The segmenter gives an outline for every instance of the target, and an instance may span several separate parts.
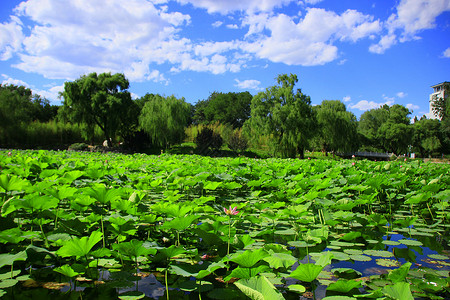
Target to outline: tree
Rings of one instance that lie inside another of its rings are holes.
[[[65,82],[64,86],[64,90],[61,95],[64,99],[63,103],[64,107],[63,112],[73,121],[84,125],[84,134],[91,135],[94,125],[98,125],[104,134],[109,146],[111,146],[113,140],[120,129],[127,125],[128,112],[129,108],[132,104],[131,96],[128,90],[129,86],[129,82],[123,74],[102,73],[98,75],[94,72],[83,76],[72,82]]]
[[[414,150],[420,153],[421,157],[425,157],[432,154],[433,152],[438,150],[441,146],[440,135],[441,135],[440,130],[441,124],[439,120],[435,119],[428,119],[424,118],[419,121],[415,122],[413,126],[414,130],[413,142]]]
[[[165,97],[158,95],[150,95],[148,94],[144,97],[146,101],[141,112],[139,119],[140,126],[149,136],[153,143],[165,149],[166,148],[177,143],[182,142],[185,136],[185,127],[190,123],[191,105],[184,100],[184,98],[178,99],[175,96]]]
[[[357,130],[361,137],[361,142],[364,148],[372,150],[384,150],[382,139],[379,132],[379,128],[386,122],[389,117],[389,105],[384,105],[379,108],[368,110],[361,115]]]
[[[408,146],[412,144],[412,140],[414,132],[408,116],[411,112],[405,107],[398,104],[389,107],[389,116],[387,120],[379,129],[379,133],[383,141],[383,146],[386,151],[393,152],[397,154],[406,153],[408,152]]]
[[[401,105],[396,104],[392,106],[384,105],[379,108],[370,110],[363,113],[358,124],[358,131],[362,138],[362,144],[366,148],[377,150],[393,152],[399,154],[408,152],[408,146],[412,144],[413,129],[408,116],[411,112],[405,107]]]
[[[252,96],[249,92],[233,93],[221,93],[213,92],[210,96],[202,109],[205,121],[209,124],[217,122],[224,124],[229,124],[236,128],[242,127],[244,123],[250,116],[250,105],[252,100]]]
[[[350,151],[357,148],[357,120],[354,114],[346,110],[345,104],[338,100],[324,100],[321,104],[313,108],[316,113],[318,124],[318,132],[317,140],[322,149],[326,154],[329,150],[333,152],[337,151],[344,151],[342,152]]]
[[[269,135],[273,146],[274,152],[284,157],[294,157],[298,153],[302,159],[304,156],[304,151],[315,132],[316,122],[312,108],[310,97],[303,94],[299,88],[294,93],[294,87],[298,80],[296,75],[292,74],[288,76],[287,74],[282,74],[277,77],[277,85],[267,88],[265,92],[261,92],[254,96],[251,103],[251,116],[249,120],[249,127],[254,135]]]
[[[194,140],[195,143],[197,147],[197,149],[200,153],[204,153],[210,148],[216,151],[220,150],[223,144],[223,140],[219,133],[214,132],[211,128],[205,127],[197,134],[197,135]]]

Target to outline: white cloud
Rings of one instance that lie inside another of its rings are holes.
[[[182,4],[191,4],[195,7],[206,9],[210,14],[214,13],[227,14],[231,12],[238,11],[245,11],[248,13],[264,11],[270,11],[274,8],[282,6],[294,1],[292,0],[230,0],[223,1],[215,0],[176,0]]]
[[[399,92],[395,95],[399,98],[403,98],[407,96],[407,94],[403,92]]]
[[[178,12],[168,13],[166,8],[158,8],[148,1],[142,0],[133,0],[125,2],[118,0],[113,0],[105,2],[91,1],[86,3],[78,1],[38,0],[30,0],[20,4],[15,11],[21,17],[26,17],[36,22],[29,35],[23,39],[24,52],[20,55],[21,61],[15,64],[16,67],[27,72],[33,72],[41,74],[48,78],[75,79],[81,74],[94,71],[126,72],[135,80],[142,80],[149,77],[154,78],[148,64],[169,61],[178,55],[180,48],[175,49],[176,53],[171,53],[166,47],[170,44],[181,40],[176,35],[179,27],[190,22],[190,16],[182,14]],[[182,43],[186,44],[185,40],[181,39]],[[186,51],[187,47],[181,50]]]
[[[407,105],[406,103],[406,108],[407,108],[411,111],[421,108],[419,106],[414,104],[408,103]]]
[[[15,52],[21,49],[22,41],[24,37],[22,31],[22,23],[17,17],[13,16],[10,22],[0,24],[0,60],[7,60],[11,58]]]
[[[446,49],[443,53],[443,57],[450,58],[450,47]]]
[[[350,41],[355,42],[360,39],[371,35],[378,32],[381,28],[378,20],[374,21],[372,17],[365,15],[353,10],[348,10],[340,15],[324,9],[314,8],[309,8],[304,18],[299,20],[296,24],[293,17],[282,14],[271,16],[267,15],[249,16],[243,20],[243,25],[249,25],[249,30],[246,36],[251,41],[244,46],[247,51],[254,53],[260,58],[268,59],[274,62],[281,62],[290,65],[302,65],[306,66],[321,65],[335,60],[338,56],[338,48],[333,44],[335,40]],[[266,36],[262,34],[264,29],[270,30],[270,36]]]
[[[230,29],[238,29],[239,28],[238,25],[234,24],[227,24],[226,27]]]
[[[349,107],[352,109],[357,109],[361,111],[367,111],[365,110],[375,109],[386,104],[390,106],[394,104],[394,102],[390,100],[387,101],[383,103],[379,103],[372,101],[362,100],[357,103],[358,104],[352,105]]]
[[[343,102],[346,103],[351,101],[351,97],[349,96],[344,96],[343,98]]]
[[[5,74],[0,75],[5,79],[2,81],[2,85],[11,85],[20,86],[24,86],[28,88],[30,87],[27,83],[21,80],[12,78]]]
[[[306,0],[304,1],[307,5],[308,4],[314,5],[319,3],[323,1],[324,0]]]
[[[370,46],[369,50],[374,53],[382,54],[387,49],[399,42],[404,42],[416,39],[420,39],[418,33],[424,30],[433,28],[436,26],[435,22],[437,17],[443,13],[450,10],[450,0],[401,0],[396,9],[396,13],[392,14],[384,24],[388,33],[382,36],[382,37],[378,44],[374,44]]]
[[[224,23],[221,21],[217,21],[213,23],[212,26],[217,28],[218,27],[219,27]]]
[[[257,80],[247,80],[241,81],[237,79],[235,79],[236,84],[234,85],[237,87],[241,89],[259,90],[263,90],[262,89],[260,86],[261,82]]]
[[[397,42],[396,37],[397,39],[396,35],[392,34],[390,35],[386,35],[382,37],[378,44],[373,44],[369,47],[369,51],[378,54],[382,54],[388,49],[392,46],[396,44]]]

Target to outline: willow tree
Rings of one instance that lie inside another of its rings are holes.
[[[345,104],[338,100],[323,100],[321,104],[313,107],[317,117],[319,134],[317,136],[317,142],[325,153],[339,151],[345,152],[353,150],[358,147],[357,140],[358,142],[357,125],[358,125],[356,117],[353,113],[346,110]]]
[[[94,126],[97,125],[103,132],[110,147],[118,131],[128,123],[128,110],[133,104],[130,93],[126,90],[129,88],[129,82],[123,74],[102,73],[98,75],[94,72],[83,76],[72,82],[65,82],[64,86],[64,90],[61,94],[64,99],[63,104],[63,113],[73,121],[82,124],[85,136],[89,138],[93,133]]]
[[[152,143],[162,148],[167,148],[175,144],[182,142],[185,136],[185,127],[189,124],[191,113],[191,105],[184,100],[184,98],[178,99],[173,96],[165,97],[158,95],[147,94],[143,100],[145,103],[142,109],[139,119],[139,123],[141,127],[149,136],[152,141]]]
[[[282,157],[294,157],[298,154],[303,158],[305,149],[308,145],[315,132],[316,124],[316,120],[312,109],[310,97],[302,93],[300,89],[294,91],[294,87],[298,80],[295,74],[288,75],[283,73],[277,77],[277,85],[270,87],[254,96],[251,105],[251,118],[247,121],[253,135],[266,135],[270,137],[274,152]]]

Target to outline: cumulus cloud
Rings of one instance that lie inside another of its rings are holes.
[[[0,24],[0,60],[7,60],[11,58],[15,52],[21,49],[22,41],[24,37],[22,31],[22,24],[20,20],[16,17],[12,16],[10,22]]]
[[[237,79],[235,79],[236,84],[234,85],[237,87],[241,89],[259,90],[263,90],[262,89],[260,86],[261,82],[257,80],[252,79],[250,80],[245,80],[241,81]]]
[[[351,97],[350,96],[346,96],[344,97],[343,98],[343,102],[346,103],[351,101]]]
[[[450,58],[450,47],[446,49],[443,53],[443,57]]]
[[[333,43],[337,40],[355,42],[376,33],[381,29],[380,22],[372,17],[353,10],[348,10],[339,15],[334,12],[318,8],[309,8],[304,18],[295,23],[294,17],[283,14],[273,15],[249,16],[242,23],[249,26],[249,31],[246,36],[255,38],[244,47],[247,51],[255,53],[258,57],[268,59],[274,62],[281,62],[290,65],[302,65],[306,66],[321,65],[335,60],[338,56],[338,48]],[[264,29],[270,31],[270,36],[262,34]]]
[[[406,107],[411,111],[421,108],[419,106],[414,104],[409,103],[405,105],[407,106]]]
[[[382,54],[387,49],[399,42],[404,42],[416,39],[420,39],[418,33],[424,30],[433,28],[436,26],[435,22],[437,17],[443,13],[450,10],[450,0],[401,0],[395,11],[384,24],[387,34],[383,35],[379,42],[370,46],[369,50],[374,53]]]
[[[407,96],[408,95],[404,92],[399,92],[395,95],[399,98],[403,98]]]
[[[364,100],[362,100],[355,104],[350,106],[351,109],[357,109],[361,111],[367,111],[365,110],[375,109],[386,104],[390,106],[394,104],[394,102],[393,100],[389,100],[383,103],[379,103],[372,101]]]
[[[210,13],[214,13],[227,14],[231,12],[238,11],[244,11],[248,13],[258,12],[263,11],[270,11],[276,7],[280,7],[294,1],[292,0],[230,0],[223,1],[213,0],[176,0],[182,4],[190,4],[196,7],[206,9]]]

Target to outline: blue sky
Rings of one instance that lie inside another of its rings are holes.
[[[317,105],[323,100],[340,100],[358,117],[366,110],[385,104],[403,104],[413,111],[412,115],[421,116],[429,112],[430,86],[450,79],[450,0],[190,0],[35,0],[21,1],[0,1],[0,83],[24,85],[56,104],[61,103],[57,96],[63,88],[64,81],[78,79],[81,75],[93,72],[124,73],[130,81],[130,90],[135,97],[151,93],[184,97],[190,104],[205,99],[213,92],[232,92],[249,91],[253,95],[276,83],[275,78],[282,73],[295,73],[299,79],[297,86]]]

